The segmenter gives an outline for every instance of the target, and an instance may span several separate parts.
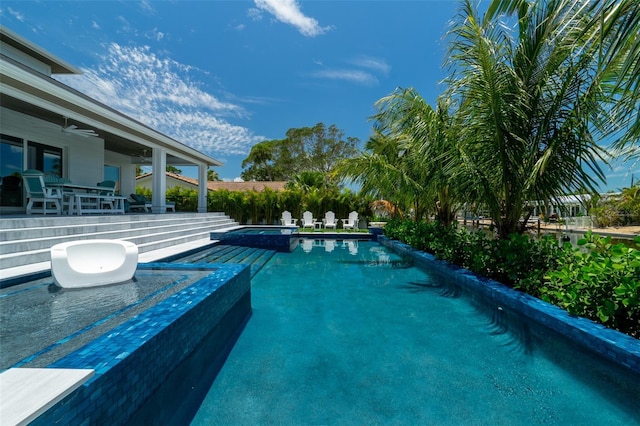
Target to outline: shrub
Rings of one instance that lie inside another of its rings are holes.
[[[541,299],[562,307],[571,313],[598,321],[613,328],[640,338],[640,250],[628,247],[621,243],[611,245],[611,237],[602,237],[589,232],[579,241],[576,249],[567,242],[557,260],[557,266],[547,274],[545,283],[541,289]],[[640,237],[636,236],[635,243],[640,248]]]
[[[436,257],[470,270],[478,274],[512,286],[522,283],[532,288],[541,283],[544,275],[553,264],[558,246],[556,241],[551,236],[538,241],[522,235],[512,235],[507,240],[498,240],[482,231],[471,231],[453,226],[444,226],[436,222],[419,222],[390,220],[385,227],[385,234],[390,238],[405,242],[415,248],[432,254]]]

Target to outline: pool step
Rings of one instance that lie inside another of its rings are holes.
[[[255,276],[270,259],[275,255],[276,251],[267,249],[243,247],[226,245],[217,245],[206,250],[173,260],[172,263],[240,263],[249,264],[251,268],[251,277]]]

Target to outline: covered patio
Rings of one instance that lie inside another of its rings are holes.
[[[142,166],[151,166],[153,170],[165,170],[167,166],[196,166],[198,170],[198,212],[207,212],[207,171],[210,166],[221,166],[221,162],[145,125],[82,93],[52,78],[56,74],[81,74],[80,70],[47,52],[6,28],[0,26],[0,148],[0,215],[25,213],[27,202],[21,175],[25,169],[41,170],[46,176],[63,179],[75,185],[94,186],[105,180],[115,181],[117,195],[127,197],[136,191],[136,170]],[[152,213],[163,213],[167,211],[165,173],[153,173],[151,209]]]

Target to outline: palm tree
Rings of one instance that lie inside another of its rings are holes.
[[[620,85],[611,86],[612,76],[630,60],[625,53],[615,54],[616,47],[624,51],[638,34],[615,32],[614,15],[604,13],[608,7],[613,8],[614,0],[595,2],[588,0],[551,0],[536,2],[521,0],[494,0],[482,18],[469,0],[465,1],[451,33],[449,96],[459,104],[460,136],[455,161],[450,163],[465,187],[473,187],[478,198],[469,201],[482,202],[490,212],[501,239],[524,228],[519,223],[529,201],[557,200],[558,196],[584,187],[594,192],[605,177],[599,162],[605,162],[605,151],[597,142],[595,136],[609,135],[615,130],[611,124],[622,113],[611,105],[611,101],[638,84],[629,86],[625,78],[619,79]],[[627,8],[639,10],[633,1],[622,0]],[[637,29],[638,13],[634,20],[620,13]],[[613,63],[603,64],[603,58],[609,58]],[[599,18],[601,27],[595,25]]]
[[[342,160],[334,170],[337,175],[360,184],[360,191],[362,195],[367,195],[379,199],[385,199],[391,202],[405,212],[413,211],[414,217],[420,220],[424,215],[424,205],[423,201],[424,189],[422,185],[423,179],[422,170],[417,166],[416,157],[408,145],[400,138],[375,132],[365,144],[365,151],[360,156]]]
[[[427,205],[427,211],[434,213],[437,221],[449,226],[455,218],[455,212],[459,204],[456,188],[453,184],[455,178],[445,166],[454,160],[456,153],[452,146],[456,136],[456,129],[453,118],[454,112],[447,100],[439,97],[435,108],[428,104],[414,88],[405,89],[399,88],[393,93],[377,102],[380,112],[374,117],[377,121],[376,130],[401,141],[400,150],[414,170],[419,171],[415,176],[423,191],[420,197]]]
[[[618,132],[618,137],[612,142],[617,154],[632,159],[640,158],[640,92],[640,2],[633,0],[612,0],[593,3],[592,37],[597,37],[602,41],[598,51],[599,64],[603,69],[603,80],[607,85],[607,89],[604,94],[615,115],[616,119],[610,123],[609,131]]]

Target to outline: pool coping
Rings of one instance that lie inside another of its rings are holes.
[[[0,374],[0,393],[3,397],[0,401],[0,418],[3,424],[27,425],[90,379],[95,374],[93,369],[61,369],[39,368],[10,368]]]
[[[612,362],[630,370],[636,374],[640,374],[640,340],[634,338],[588,319],[569,314],[566,310],[525,293],[519,292],[501,283],[478,275],[470,271],[439,259],[428,253],[417,250],[408,245],[384,236],[378,236],[378,242],[401,254],[411,256],[420,265],[427,266],[441,275],[455,279],[455,284],[472,292],[479,293],[499,305],[508,306],[531,320],[555,331],[565,338],[584,348],[594,352]]]

